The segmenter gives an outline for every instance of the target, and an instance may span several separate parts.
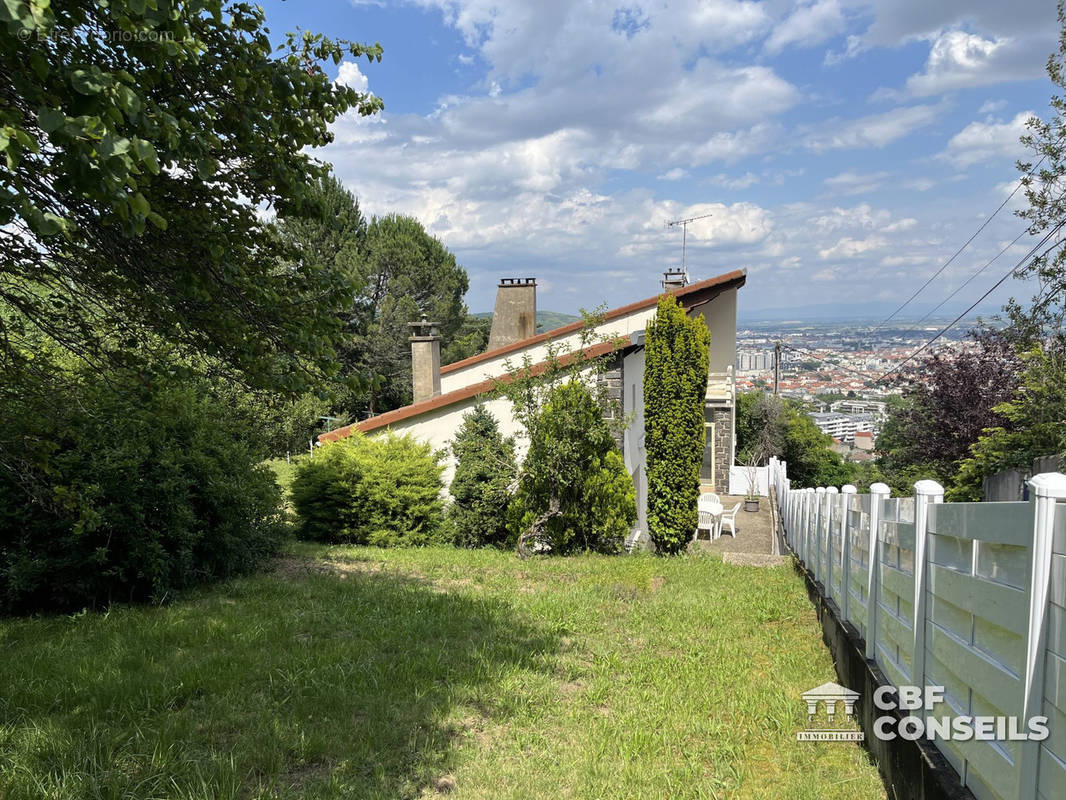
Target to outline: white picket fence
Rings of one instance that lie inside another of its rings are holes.
[[[1046,473],[1031,478],[1029,502],[943,503],[943,488],[934,481],[918,481],[913,497],[892,499],[885,484],[873,484],[870,494],[857,494],[854,486],[791,490],[786,464],[772,458],[770,471],[789,545],[843,617],[865,638],[866,655],[894,685],[945,686],[947,707],[933,711],[932,716],[1017,716],[1022,731],[1033,716],[1047,716],[1049,735],[1044,741],[933,741],[978,799],[1019,800],[1066,798],[1066,503],[1066,474]]]

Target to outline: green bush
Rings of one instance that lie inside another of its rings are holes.
[[[710,336],[702,315],[690,319],[673,295],[663,295],[659,300],[656,317],[647,325],[645,340],[644,407],[647,462],[649,534],[659,553],[676,553],[686,546],[698,522],[699,475],[705,447],[705,402]]]
[[[269,470],[257,464],[259,456],[227,419],[226,410],[203,398],[194,386],[145,388],[114,375],[50,377],[51,387],[64,402],[6,395],[0,406],[0,439],[21,442],[26,456],[16,469],[0,464],[0,612],[20,612],[104,605],[114,601],[160,600],[191,585],[251,571],[279,546],[284,530],[279,513],[279,490]]]
[[[505,546],[510,539],[507,523],[507,510],[511,497],[511,485],[517,472],[513,439],[501,437],[496,419],[484,406],[479,405],[467,413],[452,445],[457,467],[449,490],[453,500],[448,510],[448,516],[453,528],[453,540],[455,544],[466,547]]]
[[[291,489],[292,501],[299,519],[298,536],[320,541],[384,546],[423,545],[445,538],[442,467],[437,456],[430,447],[407,436],[386,435],[370,438],[356,434],[327,445],[299,465]]]
[[[635,491],[600,406],[583,382],[572,380],[551,388],[529,431],[530,441],[517,492],[509,510],[510,525],[516,537],[529,530],[539,518],[544,520],[540,541],[550,546],[553,553],[562,554],[583,550],[605,553],[619,553],[636,513]]]

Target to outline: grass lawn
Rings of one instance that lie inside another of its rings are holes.
[[[521,561],[508,553],[294,546],[277,573],[237,580],[181,598],[167,607],[119,608],[107,613],[0,621],[0,798],[379,798],[451,796],[462,798],[884,798],[876,771],[856,744],[796,742],[807,717],[799,693],[835,677],[801,581],[788,568],[758,569],[723,565],[718,558],[590,557]]]

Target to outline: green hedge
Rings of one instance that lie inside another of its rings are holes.
[[[385,546],[422,545],[445,539],[442,466],[432,449],[408,436],[384,435],[371,438],[356,434],[324,447],[299,465],[291,488],[292,501],[298,516],[298,536],[318,541]]]
[[[251,571],[278,548],[285,530],[279,512],[280,493],[270,471],[257,463],[260,455],[228,419],[225,409],[203,398],[195,387],[148,388],[113,375],[53,379],[55,395],[48,401],[8,397],[0,406],[0,435],[8,442],[21,441],[26,455],[22,464],[0,464],[0,611],[68,610],[120,601],[161,600],[190,585]]]
[[[690,319],[673,295],[663,295],[659,301],[656,316],[646,327],[644,387],[645,442],[647,457],[649,535],[660,553],[676,553],[685,547],[697,525],[700,473],[706,441],[704,408],[708,371],[710,335],[702,315]]]

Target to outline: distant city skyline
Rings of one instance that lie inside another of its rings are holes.
[[[370,120],[347,114],[333,125],[337,142],[319,151],[370,214],[412,213],[451,249],[471,275],[470,309],[489,310],[498,277],[535,275],[543,308],[569,313],[604,302],[611,307],[655,292],[660,271],[681,261],[681,231],[664,222],[712,213],[688,227],[688,268],[696,280],[746,266],[741,314],[779,307],[900,301],[945,261],[1016,186],[1015,159],[1026,155],[1018,142],[1030,113],[1046,116],[1052,87],[1043,69],[1056,44],[1055,7],[1045,0],[1004,3],[993,0],[806,0],[801,3],[689,0],[651,4],[461,0],[267,2],[263,3],[275,38],[297,27],[384,45],[383,63],[340,63],[335,78],[383,97],[387,111]],[[935,303],[1018,235],[1025,225],[1010,213],[1023,203],[1020,193],[932,288]],[[1024,238],[945,310],[957,314],[1025,253]],[[993,306],[1028,289],[1008,286],[989,299]]]

